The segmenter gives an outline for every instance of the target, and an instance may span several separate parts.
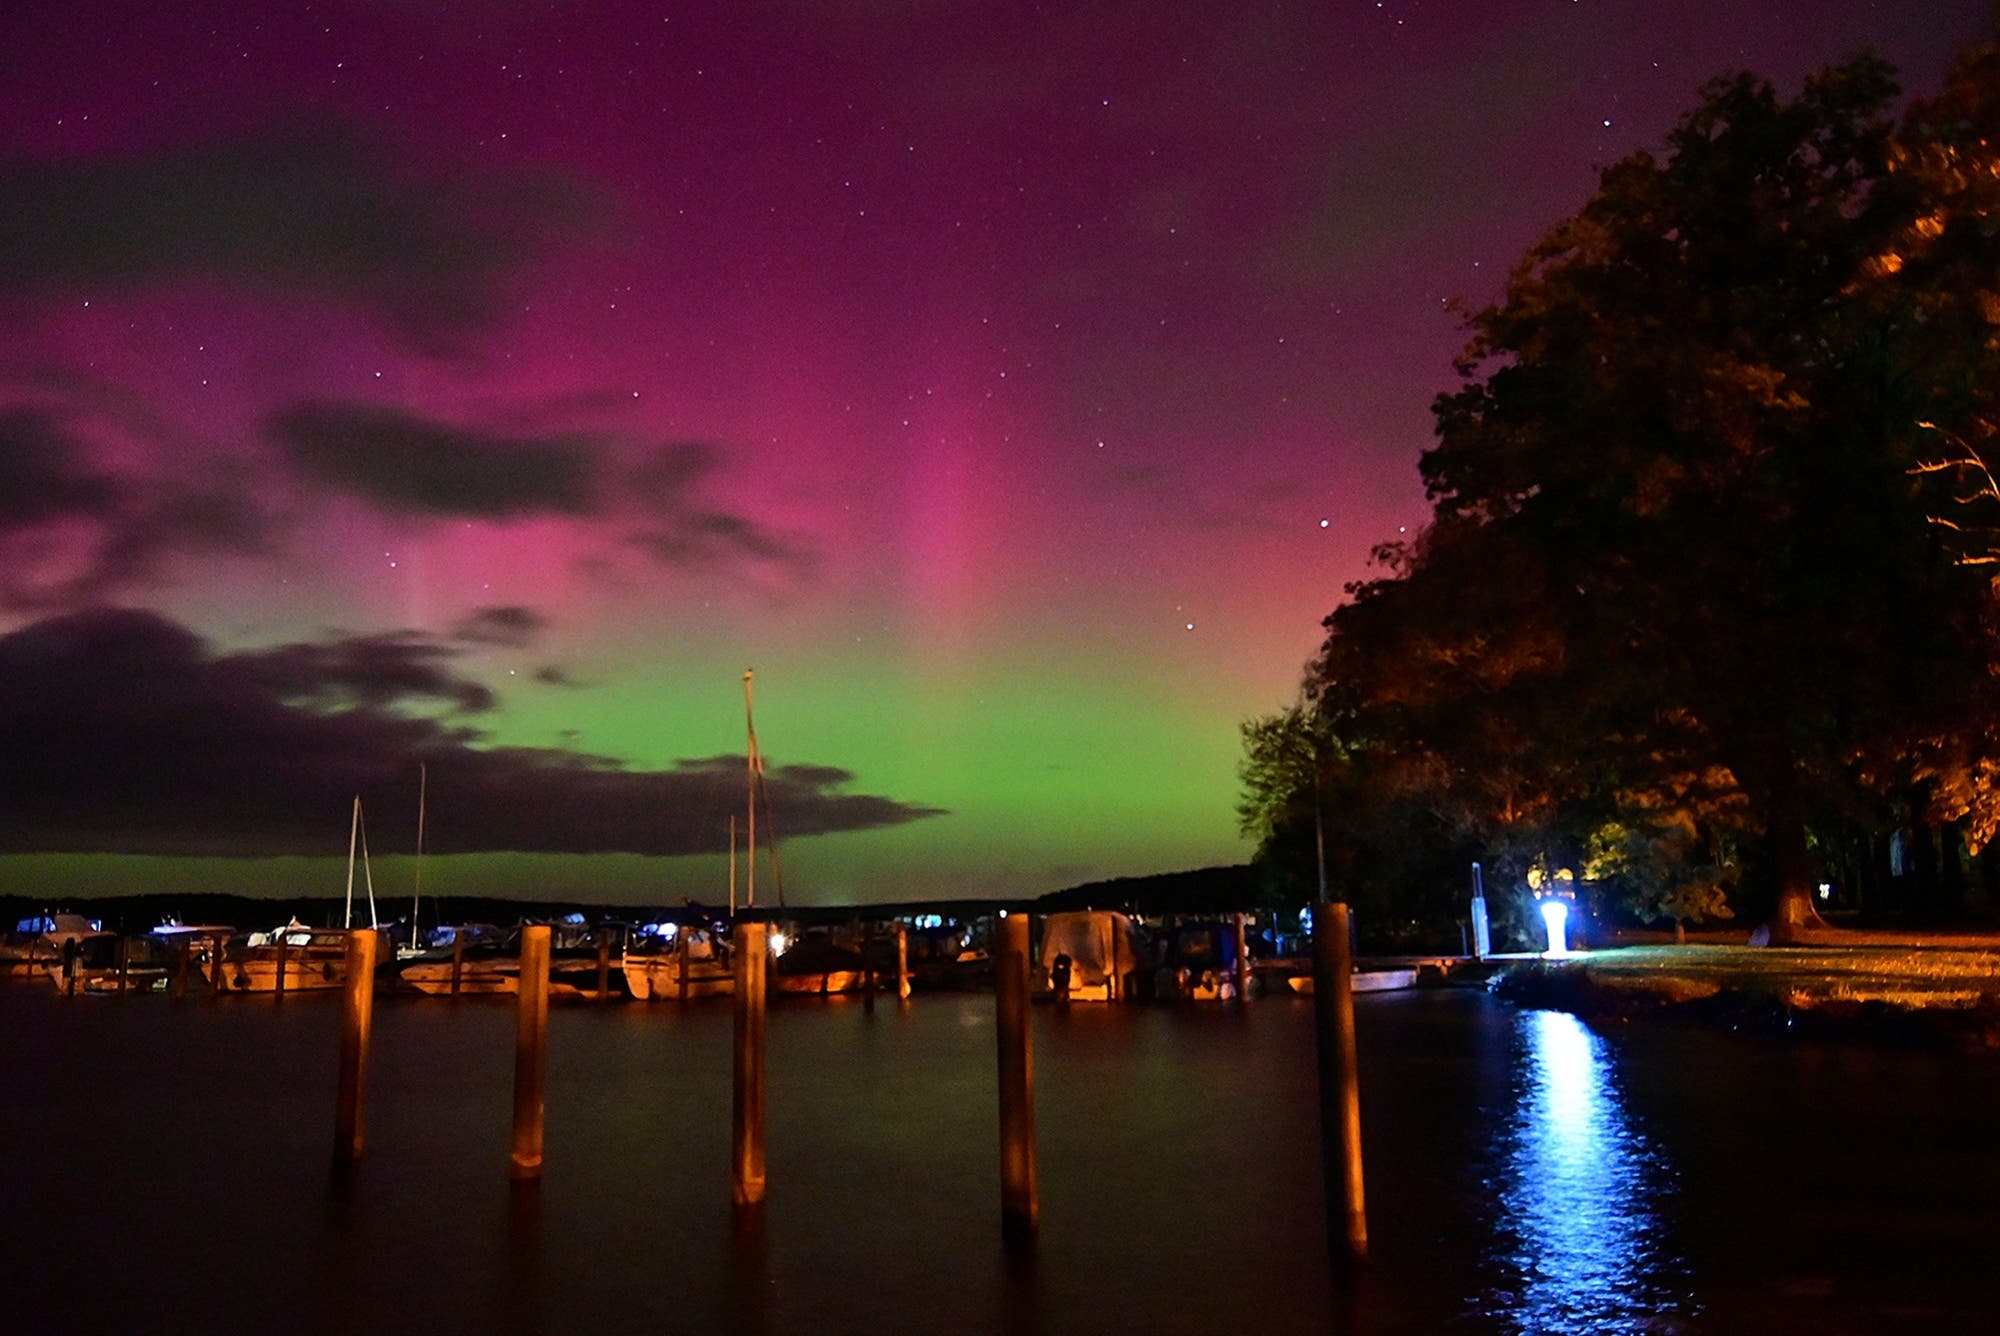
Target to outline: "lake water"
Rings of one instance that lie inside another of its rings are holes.
[[[1614,1331],[1991,1331],[1991,1267],[2000,1250],[2000,1060],[1812,1046],[1680,1030],[1598,1032],[1563,1013],[1516,1010],[1477,991],[1432,991],[1357,998],[1371,1260],[1337,1285],[1326,1266],[1310,1001],[1263,998],[1248,1005],[1036,1008],[1034,1030],[1042,1230],[1032,1258],[1008,1260],[999,1230],[993,998],[974,995],[774,1003],[769,1020],[769,1208],[756,1236],[733,1230],[729,1198],[730,1005],[559,1005],[552,1010],[545,1180],[525,1195],[507,1183],[513,1020],[512,999],[382,999],[377,1011],[363,1165],[344,1186],[330,1172],[338,997],[63,998],[20,985],[0,989],[5,1071],[0,1091],[6,1330],[451,1333],[704,1331],[833,1332]]]

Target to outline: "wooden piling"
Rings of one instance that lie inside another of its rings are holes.
[[[732,1202],[739,1208],[762,1206],[766,1195],[766,998],[768,954],[768,924],[747,921],[734,927],[734,1029],[732,1119]]]
[[[373,929],[350,930],[346,939],[342,1021],[337,1096],[334,1156],[337,1164],[350,1165],[359,1160],[364,1145],[363,1103],[372,1025],[372,1009],[379,934]]]
[[[121,932],[117,944],[117,991],[122,996],[129,991],[129,940]]]
[[[997,1040],[1003,1236],[1011,1247],[1031,1241],[1038,1226],[1038,1192],[1033,1114],[1029,1011],[1030,1007],[1029,972],[1030,922],[1026,913],[1002,917],[996,925],[994,962],[997,1006]]]
[[[524,926],[519,949],[516,1061],[513,1125],[509,1177],[518,1181],[539,1179],[543,1163],[551,928],[546,924]]]
[[[608,930],[600,925],[597,943],[597,957],[596,1000],[601,1002],[609,999],[609,974],[610,946]]]
[[[224,963],[226,939],[222,934],[215,934],[210,936],[213,952],[211,986],[212,995],[219,996],[225,991],[224,982]]]
[[[686,923],[682,923],[677,930],[677,977],[678,1000],[684,1003],[688,1000],[690,988],[689,974],[691,963],[691,930]]]
[[[276,952],[276,972],[274,986],[274,994],[281,999],[286,989],[286,981],[288,946],[284,931],[278,933]]]
[[[456,996],[460,995],[464,957],[464,944],[462,932],[454,931],[452,946],[452,953],[450,979],[450,995]]]
[[[895,938],[897,996],[899,1000],[907,1000],[911,994],[911,988],[908,961],[908,925],[897,924]]]
[[[876,924],[871,920],[864,925],[862,955],[864,968],[863,986],[865,1010],[872,1012],[874,1008],[877,986],[875,962]]]
[[[1314,990],[1320,1095],[1322,1155],[1329,1252],[1336,1264],[1366,1256],[1367,1245],[1357,1061],[1353,1005],[1349,906],[1321,901],[1313,910]]]
[[[171,987],[171,996],[176,999],[184,999],[186,992],[190,953],[188,940],[183,936],[176,941],[176,954],[175,969]]]
[[[1246,918],[1244,913],[1239,912],[1234,915],[1233,923],[1236,1000],[1243,1002],[1248,1001],[1251,975]]]

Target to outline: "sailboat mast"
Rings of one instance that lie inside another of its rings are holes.
[[[752,706],[752,692],[753,670],[746,668],[743,675],[746,716],[747,825],[746,893],[748,907],[755,908],[756,800],[759,764]]]
[[[351,929],[354,869],[360,820],[360,800],[357,794],[354,800],[350,832],[350,848],[348,860],[343,928]]]
[[[412,909],[410,920],[410,947],[413,951],[418,946],[418,908],[421,890],[421,861],[424,850],[424,844],[427,786],[427,765],[420,762],[420,794],[417,830],[416,857]]]
[[[379,928],[379,919],[372,884],[372,875],[368,858],[365,829],[365,821],[362,817],[359,797],[356,798],[356,820],[360,841],[360,850],[369,910],[369,925],[371,929]]]
[[[733,921],[736,909],[736,818],[732,812],[729,821],[729,905],[730,916]]]

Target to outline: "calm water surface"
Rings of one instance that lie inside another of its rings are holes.
[[[0,990],[7,1295],[0,1328],[162,1331],[676,1332],[1805,1331],[1992,1331],[1990,1268],[2000,1249],[2000,1061],[1793,1045],[1721,1033],[1597,1031],[1562,1013],[1519,1011],[1474,991],[1359,998],[1371,1261],[1336,1285],[1325,1263],[1310,1002],[1266,998],[1249,1006],[1037,1008],[1034,1051],[1043,1231],[1033,1258],[1009,1263],[1000,1245],[992,997],[920,994],[911,1004],[776,1003],[769,1019],[769,1207],[760,1233],[735,1231],[728,1203],[730,1005],[558,1006],[552,1013],[546,1176],[527,1196],[505,1181],[512,1078],[512,1000],[384,999],[377,1013],[364,1165],[344,1187],[330,1172],[337,997],[64,999],[18,985]]]

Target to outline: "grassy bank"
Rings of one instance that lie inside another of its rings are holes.
[[[1661,1020],[1814,1037],[2000,1053],[2000,947],[1855,945],[1776,948],[1727,945],[1639,946],[1510,964],[1495,984],[1501,994],[1526,1005],[1548,1006],[1610,1021]]]

